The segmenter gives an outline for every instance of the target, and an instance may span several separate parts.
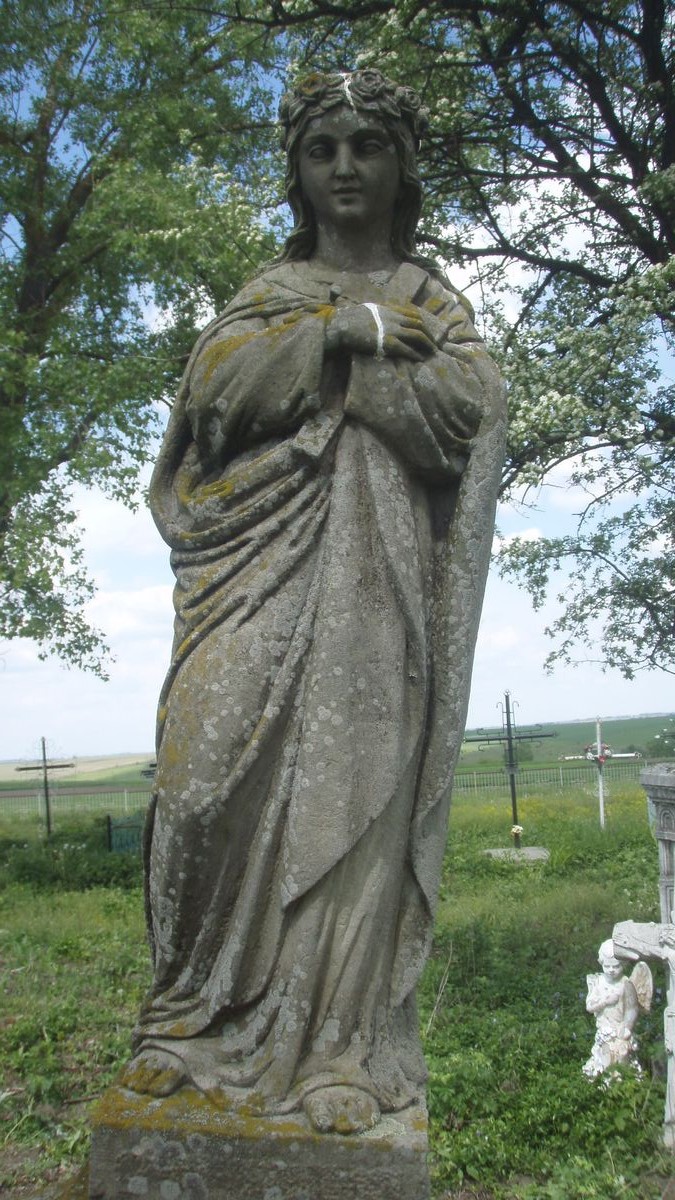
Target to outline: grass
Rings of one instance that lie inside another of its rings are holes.
[[[139,891],[100,887],[86,892],[34,891],[27,885],[13,884],[0,893],[0,950],[4,978],[0,1041],[2,1072],[0,1115],[0,1194],[39,1179],[43,1184],[84,1159],[88,1145],[87,1114],[89,1102],[101,1093],[128,1055],[129,1036],[148,977],[147,952],[144,944]]]
[[[593,1023],[584,1008],[586,974],[597,969],[596,952],[617,919],[658,919],[658,852],[647,825],[644,794],[637,786],[610,794],[605,833],[598,829],[596,801],[585,796],[522,801],[523,843],[547,846],[550,862],[523,868],[484,857],[484,849],[509,843],[508,803],[504,800],[459,796],[453,812],[433,950],[420,990],[420,1017],[428,1065],[434,1196],[540,1200],[613,1199],[650,1200],[662,1195],[674,1163],[659,1148],[665,1089],[662,1035],[663,980],[655,970],[656,1008],[638,1027],[645,1073],[605,1088],[580,1073],[593,1039]],[[46,1180],[82,1160],[87,1150],[87,1104],[104,1088],[128,1053],[129,1036],[148,977],[138,865],[133,856],[107,856],[108,872],[102,883],[102,824],[94,821],[60,830],[48,847],[21,830],[0,829],[0,865],[7,884],[0,892],[0,948],[5,980],[0,1028],[0,1144],[0,1192],[17,1197],[30,1180]]]
[[[520,808],[525,844],[546,846],[552,854],[548,863],[524,868],[484,857],[483,849],[508,843],[508,822],[503,802],[475,803],[465,797],[455,804],[432,956],[421,987],[421,1026],[428,1029],[425,1050],[431,1073],[429,1090],[436,1195],[476,1180],[496,1196],[562,1199],[588,1197],[661,1197],[673,1163],[658,1148],[665,1089],[660,1010],[642,1021],[640,1036],[646,1072],[641,1080],[628,1077],[610,1090],[586,1080],[580,1072],[593,1040],[593,1023],[584,1010],[586,973],[597,970],[597,949],[619,919],[658,919],[658,854],[646,821],[644,792],[637,788],[617,791],[608,804],[607,830],[599,831],[595,801],[582,796],[561,801],[526,799]],[[433,1012],[448,966],[447,981],[435,1017]],[[655,978],[663,1001],[663,979]]]

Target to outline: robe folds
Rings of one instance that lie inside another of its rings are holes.
[[[505,428],[504,388],[459,296],[416,265],[403,264],[392,274],[331,273],[310,261],[275,266],[249,284],[202,334],[189,362],[153,476],[150,505],[176,572],[174,649],[159,709],[156,791],[146,833],[146,882],[155,978],[135,1035],[136,1049],[159,1048],[177,1056],[194,1085],[213,1097],[245,1094],[265,1111],[291,1111],[313,1090],[331,1084],[349,1084],[373,1094],[384,1112],[403,1108],[422,1095],[425,1073],[417,1028],[415,986],[428,952],[445,839],[452,776],[463,733],[474,647],[491,543]],[[420,309],[437,349],[421,363],[402,357],[325,354],[326,317],[344,305],[364,303]]]

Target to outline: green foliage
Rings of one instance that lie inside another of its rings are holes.
[[[557,640],[547,664],[575,660],[581,644],[629,678],[644,665],[671,669],[675,558],[672,538],[674,441],[672,384],[659,383],[656,353],[659,348],[655,311],[626,294],[609,296],[603,314],[594,313],[589,329],[587,288],[576,283],[563,291],[561,284],[546,309],[537,308],[537,325],[521,331],[504,359],[511,386],[513,420],[510,433],[515,454],[509,468],[511,482],[528,489],[535,509],[547,479],[578,489],[580,509],[574,531],[561,537],[514,538],[501,544],[502,573],[524,581],[537,608],[542,605],[556,572],[562,577],[561,612],[547,631]],[[673,281],[671,263],[659,272]]]
[[[3,1145],[10,1153],[0,1157],[0,1188],[3,1192],[28,1176],[38,1178],[43,1187],[66,1165],[71,1167],[83,1159],[88,1146],[87,1105],[111,1080],[128,1053],[129,1033],[148,980],[148,956],[142,933],[142,903],[139,891],[99,888],[84,894],[57,890],[37,895],[28,886],[11,885],[0,892],[0,953],[8,968],[3,987],[3,1019],[0,1023],[0,1115]]]
[[[482,291],[482,319],[510,385],[511,429],[503,492],[536,509],[542,486],[574,486],[587,497],[569,535],[503,542],[501,563],[541,605],[554,577],[563,578],[552,659],[575,657],[582,645],[629,676],[643,665],[670,667],[673,641],[673,390],[662,360],[673,339],[673,216],[675,209],[674,56],[671,6],[628,0],[541,5],[409,0],[279,0],[203,8],[141,4],[122,9],[104,0],[82,7],[69,0],[9,0],[2,10],[0,69],[1,222],[0,305],[5,335],[0,353],[0,539],[1,633],[34,637],[72,662],[99,670],[100,635],[87,625],[85,607],[92,588],[81,557],[71,493],[74,483],[94,483],[134,504],[138,471],[149,455],[160,401],[170,397],[198,326],[272,253],[279,224],[279,158],[272,149],[275,97],[285,71],[375,65],[421,90],[434,118],[421,164],[428,195],[421,240],[441,259],[471,268]],[[147,302],[160,319],[149,325]]]
[[[641,666],[671,667],[675,613],[672,372],[664,362],[674,338],[675,64],[671,3],[655,5],[642,0],[586,0],[545,5],[519,0],[498,4],[477,0],[346,0],[328,5],[319,0],[276,0],[244,18],[266,28],[293,30],[297,71],[310,66],[376,66],[420,90],[432,113],[431,135],[421,158],[429,195],[423,231],[428,248],[449,263],[470,267],[481,290],[481,313],[493,352],[501,362],[509,384],[511,423],[503,493],[536,510],[542,486],[575,486],[582,495],[574,531],[564,537],[504,542],[500,554],[504,571],[522,581],[540,605],[553,578],[560,577],[561,616],[549,628],[557,643],[550,660],[575,658],[581,647],[629,677]]]
[[[663,981],[657,977],[657,1010],[640,1022],[640,1037],[644,1074],[639,1079],[628,1073],[611,1089],[587,1080],[580,1071],[593,1041],[593,1022],[584,1009],[586,973],[595,970],[597,949],[619,918],[658,919],[658,852],[647,827],[643,793],[637,788],[615,796],[609,808],[607,831],[599,831],[594,803],[580,796],[557,804],[528,799],[522,808],[528,843],[548,846],[551,861],[522,869],[482,854],[502,839],[503,805],[465,799],[455,801],[433,952],[421,988],[421,1021],[430,1073],[429,1097],[437,1195],[477,1182],[492,1195],[510,1198],[661,1197],[670,1166],[657,1147],[664,1102],[662,1026]]]
[[[107,848],[105,818],[98,818],[85,824],[81,822],[59,822],[59,828],[48,841],[32,837],[0,837],[0,891],[14,884],[24,884],[37,892],[50,891],[84,891],[101,887],[136,888],[141,884],[142,870],[139,854],[110,853]]]
[[[276,195],[269,181],[268,91],[260,82],[267,61],[261,39],[228,30],[225,19],[174,6],[138,5],[121,8],[104,0],[83,6],[68,0],[8,0],[0,17],[0,315],[4,329],[0,366],[0,631],[4,637],[29,636],[77,665],[99,670],[100,634],[88,626],[84,608],[92,590],[82,559],[72,500],[74,484],[94,484],[132,505],[138,502],[138,473],[150,454],[159,423],[159,403],[171,397],[197,330],[210,309],[220,307],[273,249]]]

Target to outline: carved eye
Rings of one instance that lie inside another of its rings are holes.
[[[330,158],[332,153],[331,148],[328,143],[316,142],[307,150],[307,157],[314,161],[322,161]]]
[[[383,144],[379,139],[373,138],[368,138],[359,144],[359,148],[360,152],[366,155],[373,155],[379,153],[384,148]]]

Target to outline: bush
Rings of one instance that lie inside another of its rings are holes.
[[[142,867],[140,855],[131,853],[110,853],[107,849],[107,834],[105,817],[98,817],[87,822],[64,825],[48,841],[4,837],[0,843],[0,887],[15,883],[25,884],[36,891],[54,890],[83,891],[99,887],[113,887],[128,888],[136,887],[142,882]]]

